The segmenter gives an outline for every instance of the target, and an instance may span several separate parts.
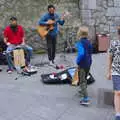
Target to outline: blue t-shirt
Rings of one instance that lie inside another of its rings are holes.
[[[49,35],[56,36],[57,35],[59,31],[58,24],[63,25],[65,21],[64,20],[60,20],[60,16],[58,14],[54,13],[54,14],[47,13],[45,14],[39,19],[38,24],[39,25],[47,25],[47,23],[45,23],[49,20],[55,20],[56,21],[54,25],[54,29],[48,33],[51,34]]]
[[[89,68],[91,66],[92,62],[92,45],[88,39],[86,38],[81,38],[75,45],[77,49],[78,53],[76,60],[76,64],[80,66],[80,68]]]

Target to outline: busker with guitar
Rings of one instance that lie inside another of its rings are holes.
[[[38,23],[40,26],[47,26],[48,33],[47,31],[45,38],[46,36],[47,44],[48,54],[48,58],[50,62],[50,65],[54,64],[55,55],[56,49],[56,43],[57,35],[59,31],[58,25],[63,25],[65,21],[64,18],[64,14],[60,19],[60,16],[56,13],[55,12],[55,7],[52,5],[48,5],[48,12],[44,14],[41,18]]]

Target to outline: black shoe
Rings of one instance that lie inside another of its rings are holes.
[[[52,61],[53,65],[55,63],[53,59]]]

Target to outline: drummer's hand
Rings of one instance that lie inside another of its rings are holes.
[[[25,41],[24,43],[23,41],[21,45],[25,45]]]
[[[11,45],[11,43],[7,42],[6,44],[7,46]]]

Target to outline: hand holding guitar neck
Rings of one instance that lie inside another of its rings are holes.
[[[61,19],[62,20],[66,19],[64,18],[66,17],[70,17],[71,16],[70,12],[66,11],[62,14]]]

